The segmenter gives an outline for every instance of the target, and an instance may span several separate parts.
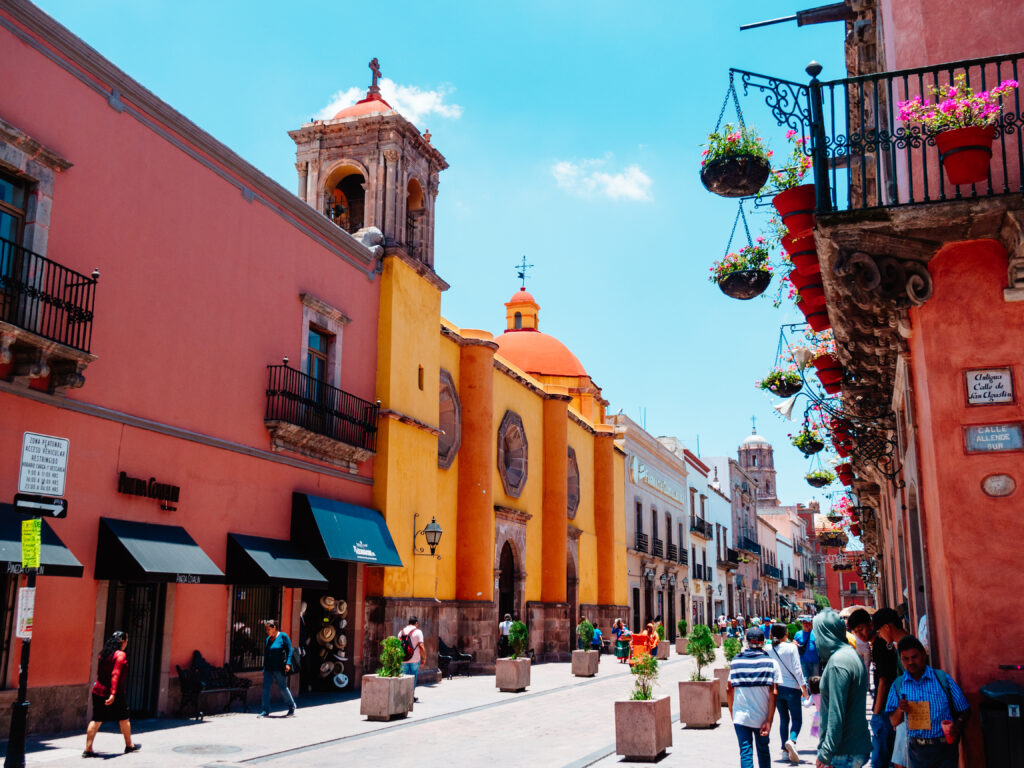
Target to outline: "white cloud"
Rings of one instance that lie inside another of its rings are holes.
[[[451,87],[443,87],[433,90],[424,90],[416,86],[398,84],[389,78],[380,78],[379,84],[382,97],[397,111],[414,124],[421,125],[424,119],[432,115],[456,120],[462,116],[462,106],[452,103],[446,103],[445,99],[453,91]],[[365,96],[365,91],[357,87],[352,87],[334,94],[327,105],[316,115],[317,119],[331,119],[338,111],[354,104]]]
[[[621,199],[645,202],[653,201],[652,180],[637,164],[628,165],[620,171],[605,170],[611,160],[611,154],[601,158],[584,159],[576,162],[566,161],[557,161],[550,169],[558,186],[584,196],[601,196],[613,199]]]

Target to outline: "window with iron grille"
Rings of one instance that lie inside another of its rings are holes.
[[[253,586],[247,585],[234,585],[232,600],[230,654],[230,662],[233,672],[262,670],[266,635],[264,622],[269,619],[274,619],[280,627],[282,592],[281,587],[264,585]]]

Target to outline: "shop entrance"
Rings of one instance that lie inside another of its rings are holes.
[[[337,692],[351,688],[354,678],[353,656],[355,635],[355,617],[349,606],[354,595],[349,595],[349,563],[317,562],[318,569],[329,579],[327,588],[303,588],[301,598],[299,644],[303,652],[300,673],[300,692],[316,691]]]
[[[518,619],[515,603],[515,560],[510,542],[506,541],[501,550],[499,561],[498,598],[498,620],[503,622],[505,614],[512,615],[514,619]]]
[[[104,642],[117,630],[126,632],[128,639],[127,653],[129,662],[127,667],[126,696],[127,705],[133,717],[144,718],[156,715],[162,645],[163,623],[166,600],[166,585],[162,583],[136,582],[112,582],[109,589],[104,636]]]

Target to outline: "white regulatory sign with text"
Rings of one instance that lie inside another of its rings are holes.
[[[24,433],[18,485],[18,493],[33,494],[56,497],[63,497],[65,492],[65,482],[70,441],[66,438],[57,437],[28,432]]]

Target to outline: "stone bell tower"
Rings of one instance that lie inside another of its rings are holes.
[[[422,133],[382,98],[378,84],[380,69],[376,58],[370,62],[372,81],[363,100],[342,110],[329,120],[316,120],[288,133],[297,145],[298,196],[353,235],[372,226],[383,232],[385,252],[401,252],[432,269],[434,261],[434,214],[439,172],[449,167],[444,157],[430,142],[430,132]]]

